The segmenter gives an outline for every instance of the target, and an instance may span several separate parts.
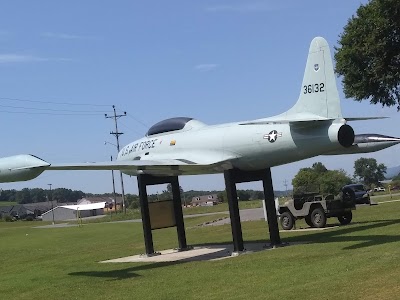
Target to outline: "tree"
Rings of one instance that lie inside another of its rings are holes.
[[[167,192],[172,194],[172,185],[173,184],[169,183],[167,185]]]
[[[139,197],[137,195],[127,194],[125,200],[126,202],[126,206],[130,208],[131,209],[138,209],[140,207],[139,202]]]
[[[320,162],[317,162],[312,165],[312,169],[316,172],[320,174],[325,173],[327,171],[328,171],[326,167]]]
[[[59,202],[75,202],[80,199],[84,197],[85,197],[85,193],[84,193],[81,191],[75,191],[77,190],[72,191],[71,189],[62,188],[52,189],[52,198],[53,200],[57,200]]]
[[[356,14],[351,17],[348,22],[338,40],[339,47],[335,47],[336,72],[342,76],[345,96],[349,98],[353,98],[357,101],[369,100],[371,104],[375,104],[379,103],[383,106],[390,106],[397,105],[398,112],[400,108],[400,6],[400,0],[370,0],[368,3],[359,7]]]
[[[17,191],[16,196],[16,201],[20,204],[24,204],[33,202],[31,201],[30,190],[27,188],[25,188],[20,191]]]
[[[30,190],[30,202],[36,203],[38,202],[42,202],[46,201],[46,194],[43,189],[39,188],[34,188]]]
[[[303,168],[299,170],[299,171],[293,179],[292,182],[293,187],[295,191],[299,191],[300,192],[313,190],[314,191],[319,189],[319,183],[318,181],[319,175],[316,171],[311,168]]]
[[[16,195],[17,191],[15,190],[2,190],[0,194],[0,201],[9,201],[13,202],[16,201]]]
[[[384,180],[387,167],[383,164],[378,165],[376,159],[372,158],[361,158],[356,160],[354,164],[354,176],[360,180],[366,185],[370,187],[372,184],[379,185],[379,181]]]
[[[322,163],[318,162],[313,164],[311,168],[301,168],[292,181],[293,186],[295,191],[302,192],[319,192],[323,194],[338,194],[342,187],[352,182],[349,176],[347,176],[346,172],[342,170],[328,170]]]
[[[250,200],[250,193],[246,190],[237,190],[237,195],[239,200],[242,201],[246,201]]]
[[[332,194],[336,195],[340,191],[342,187],[352,182],[351,178],[348,176],[344,170],[330,170],[323,174],[325,175],[320,177],[319,181],[320,185],[320,189],[323,193],[328,194]]]
[[[228,201],[227,196],[226,190],[219,192],[217,194],[218,199],[222,202],[226,202]]]

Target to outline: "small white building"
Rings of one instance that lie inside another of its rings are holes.
[[[102,215],[104,214],[104,208],[107,202],[101,202],[92,204],[70,205],[66,205],[58,206],[53,209],[46,212],[42,214],[42,221],[52,221],[54,216],[54,220],[56,221],[75,220],[78,216],[82,218],[84,217],[88,217]]]
[[[212,206],[216,205],[221,202],[217,195],[218,194],[211,194],[209,195],[205,195],[201,196],[193,197],[191,203],[192,206]]]

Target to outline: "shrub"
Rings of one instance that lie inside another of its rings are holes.
[[[13,218],[11,216],[7,215],[5,215],[4,217],[3,215],[3,220],[7,222],[13,222]]]
[[[34,221],[34,217],[32,215],[28,215],[25,219],[27,221]]]

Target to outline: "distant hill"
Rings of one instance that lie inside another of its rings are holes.
[[[396,176],[400,173],[400,166],[396,166],[396,167],[387,168],[387,173],[386,171],[385,177],[386,179],[390,179]]]

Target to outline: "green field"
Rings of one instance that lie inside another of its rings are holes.
[[[119,212],[116,214],[115,212],[107,213],[107,217],[96,219],[84,219],[82,223],[100,223],[114,221],[130,220],[135,219],[140,219],[141,217],[140,209],[127,209],[126,214]],[[183,213],[186,217],[186,215],[191,215],[209,213],[228,212],[229,210],[228,203],[223,203],[213,206],[207,206],[191,207],[183,208]],[[261,200],[254,200],[250,201],[239,201],[239,208],[243,209],[258,208],[263,206]]]
[[[281,232],[281,239],[286,242],[309,242],[304,244],[263,251],[224,260],[180,263],[138,263],[98,264],[99,261],[137,254],[144,252],[141,223],[110,223],[88,224],[81,227],[38,229],[31,226],[42,225],[42,222],[0,222],[0,256],[1,260],[0,299],[313,299],[400,299],[400,201],[372,206],[359,206],[354,215],[354,222],[348,226],[336,227],[325,231]],[[207,227],[195,226],[222,216],[214,215],[185,219],[188,244],[195,245],[214,243],[231,243],[230,225]],[[242,222],[244,241],[265,241],[268,236],[267,226],[263,221]],[[155,250],[177,247],[176,229],[171,228],[153,231]],[[332,225],[337,223],[333,218],[327,222]],[[306,226],[298,221],[298,227]]]
[[[8,206],[17,205],[17,202],[7,201],[0,201],[0,206]]]

